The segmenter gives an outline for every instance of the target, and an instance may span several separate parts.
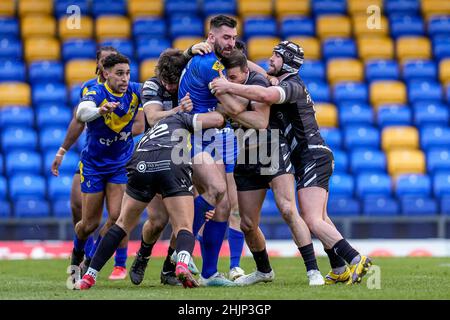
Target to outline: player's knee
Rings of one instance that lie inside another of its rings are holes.
[[[293,215],[297,213],[297,211],[296,209],[291,202],[287,201],[283,201],[279,203],[279,208],[282,218],[287,222],[291,221],[293,219]]]
[[[81,230],[82,228],[83,233],[87,234],[91,234],[99,227],[100,223],[96,221],[87,221],[86,223],[82,223],[81,226]]]
[[[320,219],[313,216],[303,216],[303,220],[304,220],[308,228],[312,233],[317,234],[318,224],[319,226],[320,220]]]
[[[242,232],[245,234],[247,234],[256,231],[258,227],[254,221],[247,217],[241,217],[240,227]]]
[[[226,193],[226,183],[222,182],[217,182],[213,184],[209,185],[207,191],[210,196],[216,199],[217,202],[221,201],[225,195]]]
[[[72,216],[73,222],[74,224],[78,223],[81,219],[82,216],[82,212],[81,203],[80,203],[76,201],[71,201],[70,205],[71,209]]]

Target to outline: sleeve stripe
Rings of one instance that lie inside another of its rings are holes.
[[[161,101],[153,100],[152,101],[148,101],[141,107],[144,108],[148,105],[153,104],[157,104],[163,106],[163,103]]]
[[[280,97],[279,102],[278,100],[277,104],[281,104],[285,102],[286,98],[286,94],[284,90],[279,86],[275,86],[275,88],[279,91]]]
[[[195,131],[198,130],[202,129],[201,128],[201,123],[199,122],[197,122],[198,114],[194,114],[193,119],[193,127]]]

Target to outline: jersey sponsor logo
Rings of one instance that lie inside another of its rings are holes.
[[[96,91],[89,91],[84,94],[85,96],[92,95],[96,95],[97,94]]]
[[[115,138],[114,139],[102,138],[99,139],[99,143],[103,145],[109,146],[113,143],[117,141],[126,141],[130,138],[131,134],[131,132],[120,132],[119,135],[115,136]]]
[[[212,69],[218,71],[223,71],[225,68],[221,62],[219,61],[217,61],[213,64]]]
[[[136,168],[138,172],[143,173],[146,171],[147,166],[145,161],[141,161],[137,164]]]
[[[158,91],[160,87],[159,86],[158,84],[152,81],[146,81],[144,84],[143,88],[145,89],[149,88],[147,89]]]

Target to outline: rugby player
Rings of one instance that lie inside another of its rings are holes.
[[[331,150],[326,144],[320,133],[317,122],[315,118],[314,103],[305,85],[298,75],[299,69],[303,63],[304,55],[303,49],[298,45],[289,41],[283,41],[274,48],[270,61],[269,75],[278,76],[279,85],[266,88],[259,86],[247,86],[229,82],[223,77],[216,79],[212,82],[211,87],[217,94],[228,93],[243,97],[247,99],[274,105],[270,108],[275,112],[278,124],[282,130],[290,145],[291,151],[291,161],[294,165],[298,195],[301,209],[301,214],[311,232],[320,239],[329,257],[332,269],[326,277],[326,283],[331,284],[339,282],[344,282],[348,284],[359,283],[368,270],[372,263],[370,258],[359,253],[344,239],[328,217],[326,209],[328,196],[329,179],[333,171],[333,155]]]

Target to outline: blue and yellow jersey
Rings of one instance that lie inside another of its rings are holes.
[[[82,101],[93,101],[99,107],[109,102],[119,102],[120,104],[113,112],[102,116],[93,121],[87,123],[87,140],[86,145],[81,154],[81,160],[84,167],[89,166],[101,170],[102,173],[112,172],[125,165],[129,159],[133,151],[134,144],[132,136],[132,125],[141,103],[140,94],[140,83],[130,82],[127,92],[122,94],[115,93],[108,87],[107,83],[94,86],[83,96]]]
[[[178,94],[178,98],[182,99],[188,91],[193,104],[192,114],[197,113],[204,113],[214,111],[217,105],[218,101],[208,88],[208,84],[214,79],[220,76],[218,71],[220,70],[224,71],[224,67],[217,57],[214,52],[202,56],[198,55],[194,56],[189,62],[183,71],[180,82]]]
[[[97,85],[102,84],[99,77],[97,77],[89,80],[88,80],[82,84],[80,91],[80,99],[92,88]]]

